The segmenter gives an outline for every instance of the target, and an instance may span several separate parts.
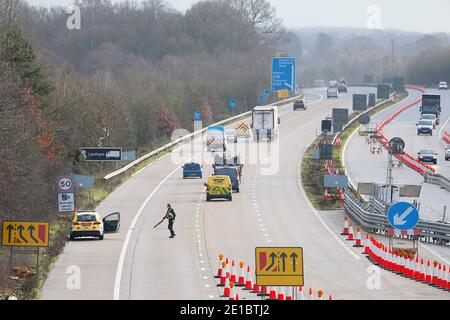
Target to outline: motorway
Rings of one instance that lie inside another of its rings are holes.
[[[433,136],[417,136],[416,124],[420,115],[419,109],[420,105],[415,106],[401,114],[383,130],[384,135],[390,138],[401,137],[406,143],[406,151],[415,157],[420,149],[431,149],[438,153],[438,165],[434,166],[438,173],[450,178],[450,162],[445,161],[444,154],[445,143],[441,139],[443,131],[449,129],[450,107],[449,109],[450,95],[447,91],[427,90],[427,94],[442,94],[442,110],[440,125],[435,128]],[[344,156],[345,166],[350,179],[355,186],[360,182],[374,182],[385,184],[387,175],[387,154],[385,150],[382,154],[371,154],[369,145],[365,143],[365,138],[361,137],[356,133],[349,141]],[[444,205],[450,208],[450,197],[447,191],[435,185],[425,184],[422,176],[406,166],[393,169],[394,183],[402,185],[423,185],[421,196],[418,200],[420,204],[420,214],[422,219],[434,221],[443,220]],[[409,98],[373,117],[372,122],[378,123],[387,118],[397,109],[416,100],[421,97],[421,93],[414,90],[408,90]],[[450,223],[450,215],[446,214],[446,221]],[[416,199],[404,199],[408,201]]]
[[[231,258],[254,266],[254,248],[260,246],[300,246],[304,248],[305,270],[305,287],[332,293],[335,299],[449,299],[448,293],[398,276],[385,271],[381,271],[381,288],[371,291],[367,286],[369,261],[362,256],[338,235],[342,222],[343,212],[318,212],[314,210],[305,195],[299,180],[302,156],[320,128],[320,121],[330,114],[333,107],[351,107],[351,93],[365,93],[373,89],[351,88],[350,93],[337,100],[323,100],[324,90],[307,90],[305,94],[309,102],[308,111],[292,112],[292,105],[282,106],[279,151],[269,164],[253,163],[250,156],[246,165],[240,194],[235,194],[232,202],[206,202],[203,184],[211,171],[210,165],[205,163],[204,180],[182,180],[180,164],[174,162],[174,154],[166,156],[151,164],[117,189],[97,209],[103,216],[111,212],[120,211],[122,215],[121,232],[106,236],[104,241],[78,241],[68,243],[45,284],[40,299],[176,299],[219,299],[221,291],[217,289],[213,277],[218,264],[217,256],[222,253]],[[153,230],[154,225],[161,220],[167,203],[171,203],[177,213],[175,228],[177,235],[175,240],[168,239],[169,233],[165,226]],[[74,267],[81,272],[81,287],[74,289],[66,284]],[[256,299],[252,295],[244,294],[243,299]],[[279,169],[271,173],[269,168]]]

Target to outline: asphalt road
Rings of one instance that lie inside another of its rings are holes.
[[[258,162],[254,152],[248,155],[240,194],[235,194],[232,202],[206,202],[203,184],[212,170],[205,156],[205,179],[201,180],[182,180],[179,164],[175,163],[173,154],[159,160],[146,168],[110,195],[97,210],[102,214],[117,211],[122,212],[122,229],[120,233],[106,236],[104,241],[77,241],[68,244],[44,286],[40,299],[219,299],[220,292],[216,287],[213,277],[218,263],[217,256],[222,253],[238,262],[243,261],[254,267],[254,248],[260,246],[300,246],[304,248],[305,268],[305,286],[332,292],[334,297],[340,299],[448,299],[448,293],[397,276],[387,272],[381,272],[381,289],[371,291],[367,286],[369,262],[364,258],[338,235],[342,220],[342,212],[327,214],[316,212],[309,204],[299,182],[299,165],[304,152],[320,128],[320,120],[331,113],[332,107],[347,107],[351,105],[350,94],[342,96],[339,100],[323,100],[324,90],[307,91],[309,106],[307,111],[292,112],[292,106],[286,106],[281,114],[281,126],[278,152],[275,144],[258,144],[260,155],[269,146],[274,153],[269,160],[262,158]],[[163,226],[155,230],[152,226],[161,220],[167,203],[172,203],[177,213],[176,229],[177,235],[176,240],[168,239],[169,233]],[[67,285],[71,266],[78,266],[81,273],[81,289],[70,290]],[[239,147],[251,149],[253,144],[240,143]],[[243,298],[253,299],[256,297],[244,294]],[[352,88],[351,91],[365,91],[369,90]]]
[[[401,137],[406,143],[406,151],[414,156],[421,149],[431,149],[439,153],[439,160],[436,172],[446,175],[450,172],[450,162],[445,162],[443,151],[445,145],[439,137],[439,133],[449,126],[446,120],[450,116],[449,99],[448,93],[441,92],[442,96],[443,108],[441,118],[441,123],[436,129],[433,136],[417,136],[416,124],[420,115],[418,105],[403,113],[386,127],[383,132],[388,138]],[[356,133],[349,141],[345,153],[344,161],[350,179],[355,186],[360,182],[375,182],[385,185],[387,177],[387,154],[384,150],[382,154],[371,154],[370,147],[363,138]],[[421,205],[420,209],[421,219],[436,221],[443,219],[444,207],[450,208],[450,197],[448,192],[435,185],[425,184],[422,176],[406,166],[393,169],[394,182],[401,185],[422,185],[423,189],[419,201]],[[375,124],[387,118],[396,110],[420,98],[422,94],[417,91],[409,90],[410,96],[402,102],[378,114],[372,120]],[[450,215],[446,214],[446,221],[450,223]],[[438,91],[429,90],[433,93]]]

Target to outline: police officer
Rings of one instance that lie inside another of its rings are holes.
[[[168,228],[171,234],[170,238],[175,238],[176,234],[173,229],[175,220],[176,218],[176,214],[170,204],[167,205],[167,210],[166,214],[164,218],[168,220]]]

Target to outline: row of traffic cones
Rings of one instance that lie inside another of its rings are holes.
[[[268,300],[293,300],[292,291],[285,293],[284,288],[279,289],[279,293],[275,287],[269,288],[265,286],[259,286],[255,283],[253,283],[250,265],[245,268],[245,264],[242,262],[239,263],[239,276],[237,276],[235,266],[235,261],[231,259],[231,266],[227,257],[226,260],[222,254],[219,257],[219,264],[215,278],[220,279],[217,285],[219,287],[223,287],[223,291],[222,298],[229,298],[229,300],[234,301],[239,300],[239,294],[234,290],[238,287],[242,288],[245,291],[247,291],[260,297],[267,297]],[[322,290],[317,291],[317,300],[323,300],[324,294]],[[300,300],[304,300],[303,287],[300,287],[298,295]],[[314,300],[314,296],[312,288],[310,288],[309,295],[309,300]],[[328,299],[332,301],[332,295],[330,294]]]
[[[372,237],[370,242],[369,257],[373,262],[386,269],[408,278],[431,285],[444,290],[450,291],[450,267],[437,261],[431,262],[429,259],[426,264],[423,258],[416,257],[415,259],[403,256],[389,249]]]
[[[344,216],[344,226],[341,235],[346,236],[348,241],[356,241],[354,247],[364,248],[363,254],[368,256],[371,261],[380,266],[386,269],[408,278],[431,285],[441,289],[450,291],[450,267],[436,261],[432,263],[429,259],[425,265],[425,260],[418,257],[414,258],[402,256],[380,243],[373,237],[369,238],[369,234],[366,234],[364,245],[362,244],[361,233],[361,229],[356,226],[356,235],[354,234],[353,225],[348,216]]]

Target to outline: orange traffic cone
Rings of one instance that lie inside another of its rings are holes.
[[[289,287],[288,289],[288,293],[286,295],[286,300],[289,301],[293,300],[293,291],[292,293],[293,289],[292,291]]]
[[[236,287],[244,287],[246,283],[245,281],[244,266],[244,262],[240,262],[240,268],[238,281],[236,285]]]
[[[277,298],[277,294],[275,288],[270,288],[268,301],[269,300],[276,300]]]
[[[364,253],[362,254],[369,255],[370,255],[371,250],[370,249],[370,245],[369,234],[366,234],[365,247]]]
[[[309,300],[314,300],[314,297],[312,288],[310,288],[309,291]]]
[[[237,281],[236,273],[235,264],[234,260],[232,260],[231,270],[231,274],[230,281],[234,283],[238,282]]]
[[[365,247],[362,244],[361,234],[361,230],[358,226],[356,229],[357,232],[356,237],[356,244],[352,247],[360,248]]]
[[[449,282],[448,276],[447,267],[445,264],[443,267],[442,275],[442,279],[441,288],[445,290],[447,289],[448,285],[448,280]]]
[[[230,301],[234,301],[236,297],[234,288],[235,286],[235,285],[232,281],[230,284],[230,288],[229,299]]]
[[[223,254],[220,254],[219,257],[219,265],[217,273],[215,277],[216,278],[221,278],[223,269],[222,265],[223,259],[224,258]]]
[[[281,286],[280,291],[277,296],[277,300],[285,300],[284,288],[282,287]]]
[[[262,286],[260,292],[259,294],[258,292],[258,296],[265,297],[269,295],[268,292],[267,286]],[[256,287],[256,284],[255,285]]]
[[[222,270],[221,274],[220,283],[216,286],[221,287],[225,286],[226,279],[230,276],[229,275],[226,269],[227,267],[227,266],[226,262],[222,262]]]
[[[332,301],[333,300],[332,295],[331,293],[329,296],[329,299],[327,300]]]
[[[426,277],[426,270],[424,262],[424,261],[423,257],[421,260],[421,264],[419,280],[423,282],[425,281]]]
[[[354,241],[355,239],[354,240],[353,226],[352,222],[350,222],[349,227],[349,232],[348,236],[347,241]]]
[[[324,292],[321,290],[319,290],[318,293],[318,300],[323,300],[323,296]]]
[[[225,286],[224,284],[224,289],[222,297],[228,297],[226,298],[230,297],[231,291],[230,282],[230,278],[228,277],[226,277]],[[234,284],[233,285],[234,287]]]
[[[252,279],[250,267],[249,265],[247,268],[247,275],[246,279],[245,288],[244,290],[248,290],[249,291],[254,289],[253,287],[252,280]],[[258,289],[259,291],[259,288]]]
[[[349,230],[348,221],[349,220],[348,216],[345,216],[344,219],[344,224],[343,233],[342,231],[341,235],[346,236],[350,235],[349,234]]]
[[[303,287],[299,287],[299,294],[298,296],[299,300],[304,300]]]
[[[432,282],[432,270],[430,260],[428,260],[426,272],[425,282],[429,284],[433,283]]]

